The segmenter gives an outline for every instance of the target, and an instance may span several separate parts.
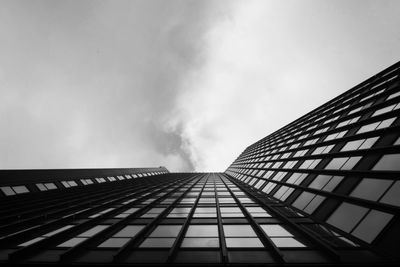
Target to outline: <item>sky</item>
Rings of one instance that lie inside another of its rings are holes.
[[[106,1],[0,0],[0,169],[63,168],[104,168],[165,166],[171,171],[224,171],[247,146],[271,133],[400,60],[400,1],[394,0],[228,0],[201,1],[195,0],[112,0]]]

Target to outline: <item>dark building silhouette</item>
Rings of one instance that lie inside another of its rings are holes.
[[[167,168],[47,170],[0,170],[0,264],[53,265],[118,265],[137,264],[160,265],[263,265],[280,266],[339,265],[356,266],[400,263],[397,244],[400,239],[400,122],[399,117],[400,89],[399,62],[272,134],[251,145],[222,173],[169,173]]]

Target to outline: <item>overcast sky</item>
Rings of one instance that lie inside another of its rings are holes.
[[[249,145],[400,60],[400,1],[374,0],[254,1],[250,0],[234,1],[115,0],[109,1],[65,1],[12,0],[0,2],[0,168],[73,168],[166,166],[170,171],[223,171]]]

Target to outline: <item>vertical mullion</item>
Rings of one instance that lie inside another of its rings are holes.
[[[158,215],[148,224],[134,237],[117,251],[113,258],[113,263],[119,262],[125,257],[127,253],[131,252],[146,236],[153,228],[157,223],[163,219],[165,214],[169,213],[169,212],[179,201],[193,186],[188,189],[179,197],[162,212]],[[173,193],[177,191],[184,185],[188,183],[197,178],[197,176],[193,176],[190,180],[180,184],[178,187],[166,194],[160,197],[150,205],[153,207],[158,204],[162,200],[166,198]]]
[[[221,181],[221,178],[215,174],[211,174],[213,175],[214,183],[214,193],[216,201],[217,219],[218,223],[219,237],[221,248],[222,258],[222,262],[224,263],[228,262],[227,251],[226,245],[224,231],[223,233],[222,219],[217,192],[217,189],[215,183],[215,178],[218,177]]]
[[[104,215],[109,214],[115,212],[115,210],[110,211],[102,215],[95,218],[92,218],[82,223],[68,229],[64,231],[42,240],[25,247],[23,247],[9,254],[9,260],[12,261],[18,262],[29,256],[33,254],[40,249],[53,244],[61,239],[65,238],[72,233],[73,233],[91,225],[94,225],[104,217]],[[145,196],[143,199],[146,199],[169,187],[168,184],[162,188],[151,194]],[[113,205],[115,201],[109,201],[99,206],[105,208],[108,206]],[[71,215],[71,219],[74,217]],[[152,189],[147,189],[150,190]],[[95,207],[98,208],[100,207]],[[86,212],[88,211],[83,211]]]
[[[300,226],[289,219],[279,211],[272,206],[268,205],[268,210],[270,211],[277,217],[295,229],[299,232],[303,234],[306,238],[310,240],[314,243],[318,244],[321,249],[329,256],[336,261],[340,261],[340,255],[335,252],[330,246],[321,240],[308,230]],[[233,179],[232,180],[228,174],[227,178],[236,185],[247,193],[255,200],[260,204],[264,206],[266,206],[265,205],[261,199],[257,196],[245,188],[242,184]]]
[[[180,231],[173,245],[169,251],[167,261],[167,263],[171,263],[175,260],[176,256],[181,244],[184,237],[192,219],[194,213],[206,184],[209,178],[209,174],[206,174],[200,181],[205,178],[206,178],[200,191],[193,205],[191,210]]]
[[[240,208],[244,214],[249,223],[252,225],[258,236],[264,245],[272,249],[272,253],[275,259],[280,263],[285,263],[285,261],[283,255],[279,249],[272,241],[269,236],[265,234],[265,233],[260,226],[239,200],[237,197],[223,179],[221,179],[230,192],[236,203]]]
[[[133,218],[138,214],[140,214],[154,206],[151,204],[141,208],[135,212],[113,224],[108,227],[102,231],[73,247],[69,249],[64,253],[60,255],[60,260],[64,262],[69,261],[67,262],[72,262],[72,257],[75,257],[81,254],[84,250],[84,248],[91,244],[96,242],[103,237],[103,236],[119,230],[121,226],[125,226],[127,221],[131,220]],[[134,201],[119,208],[120,209],[125,209],[134,206],[134,205],[159,193],[164,191],[166,189],[170,187],[167,185],[148,195],[141,197]],[[164,197],[168,195],[162,196],[153,202],[156,203]],[[145,192],[152,189],[150,189],[143,191]],[[116,212],[114,210],[109,212]],[[98,219],[102,219],[101,217]]]

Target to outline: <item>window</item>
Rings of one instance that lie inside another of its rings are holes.
[[[72,225],[67,225],[60,228],[47,233],[42,235],[43,236],[37,237],[35,238],[18,245],[18,246],[22,247],[30,245],[46,238],[54,235],[64,231],[74,226]]]
[[[362,157],[342,157],[340,158],[333,158],[325,168],[326,169],[332,169],[349,170],[353,169],[353,168],[358,162],[361,158]]]
[[[394,104],[389,106],[388,106],[377,110],[373,113],[371,117],[383,114],[388,112],[394,110],[398,109],[400,106],[400,104]]]
[[[40,183],[36,184],[36,185],[40,191],[45,191],[50,190],[57,189],[56,185],[53,183]]]
[[[108,227],[108,225],[98,225],[82,233],[77,236],[66,241],[56,246],[59,247],[71,247],[75,246],[84,241]]]
[[[346,232],[348,232],[366,242],[371,243],[390,221],[394,215],[383,212],[375,210],[369,210],[366,208],[344,202],[338,207],[328,219],[327,222]]]
[[[115,234],[110,238],[109,238],[99,245],[98,247],[117,248],[121,247],[127,243],[130,239],[138,234],[144,227],[144,225],[128,225]]]
[[[166,209],[164,208],[153,208],[151,209],[146,213],[141,216],[143,218],[154,218],[158,216],[162,212]]]
[[[217,225],[190,225],[187,230],[186,235],[188,237],[199,237],[197,236],[204,237],[217,237],[218,235],[218,229]]]
[[[325,191],[329,191],[330,192],[334,190],[339,183],[343,180],[343,176],[320,175],[319,175],[318,176],[314,178],[314,179],[308,187],[311,188],[317,189],[321,189]]]
[[[73,187],[77,186],[77,183],[76,182],[71,180],[72,181],[64,181],[60,182],[64,185],[65,188]]]
[[[400,154],[386,154],[388,155],[383,155],[382,157],[376,164],[373,168],[373,170],[396,170],[396,171],[400,170],[400,163],[399,165],[400,159]]]
[[[256,234],[250,225],[225,225],[223,226],[224,230],[224,233],[226,237],[233,237],[231,236],[240,237],[245,237],[256,236]]]
[[[355,236],[369,243],[371,243],[393,217],[393,215],[383,212],[375,210],[372,210],[355,229],[352,233]]]
[[[378,140],[378,137],[374,137],[372,138],[364,139],[353,141],[348,142],[341,150],[342,151],[348,151],[362,149],[367,149],[372,147],[374,143]]]
[[[319,159],[315,159],[313,160],[305,160],[301,166],[298,168],[303,169],[303,168],[306,169],[312,169],[316,167],[321,160]]]
[[[271,217],[271,215],[262,208],[260,207],[246,207],[247,211],[254,217]]]
[[[292,205],[297,208],[306,212],[309,214],[313,213],[325,199],[326,198],[312,193],[306,192],[302,192],[299,196],[293,203]]]
[[[263,247],[263,245],[250,225],[224,225],[223,228],[227,247],[229,248],[242,247]]]
[[[377,201],[387,189],[390,186],[392,182],[391,180],[378,179],[370,178],[364,178],[357,186],[352,192],[350,195],[354,197],[365,199],[373,201]]]
[[[197,207],[193,216],[193,217],[197,218],[202,217],[216,217],[216,208],[214,207]]]
[[[218,230],[218,229],[217,225],[190,225],[187,231],[184,239],[181,246],[184,247],[219,247]]]
[[[391,187],[385,194],[380,201],[381,202],[387,204],[396,206],[400,206],[400,181],[396,181]]]
[[[172,246],[182,227],[181,225],[160,225],[155,228],[155,229],[149,236],[140,246],[141,247],[152,247],[167,248],[172,247]]]
[[[192,208],[190,207],[179,207],[179,206],[175,208],[168,214],[167,218],[186,218],[189,214]]]
[[[337,209],[336,209],[328,219],[327,222],[340,229],[346,232],[350,232],[354,227],[368,211],[368,209],[364,207],[359,206],[343,202]]]
[[[305,245],[294,238],[292,234],[279,224],[262,224],[261,227],[264,231],[271,239],[276,246],[279,247],[305,247]]]
[[[22,185],[18,186],[8,186],[0,187],[0,188],[5,195],[7,196],[14,195],[18,194],[29,193],[29,191],[26,186]]]
[[[244,217],[244,216],[239,207],[221,207],[220,209],[221,215],[223,218],[228,217]]]
[[[131,209],[126,210],[119,214],[118,214],[113,218],[125,218],[131,214],[139,210],[139,208],[129,208]]]
[[[372,131],[378,129],[380,129],[388,127],[393,123],[396,118],[389,118],[391,119],[387,119],[380,122],[375,122],[361,127],[357,132],[358,133],[362,133]]]

